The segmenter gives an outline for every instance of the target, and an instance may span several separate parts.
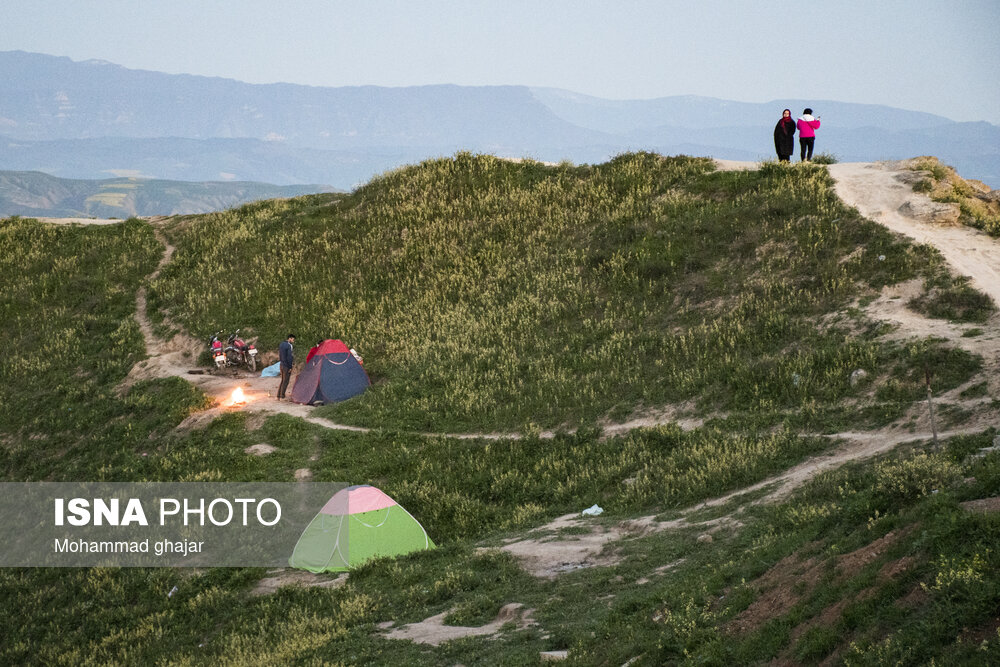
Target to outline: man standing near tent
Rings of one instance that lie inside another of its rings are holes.
[[[294,364],[293,344],[296,337],[294,333],[290,333],[279,347],[280,375],[280,382],[277,394],[277,400],[285,400],[285,394],[289,381],[292,368]]]

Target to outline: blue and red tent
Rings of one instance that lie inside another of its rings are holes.
[[[330,403],[345,400],[364,392],[371,383],[361,364],[351,351],[342,341],[328,339],[311,349],[307,355],[305,367],[298,375],[291,391],[291,401],[303,404],[313,404],[317,402]]]

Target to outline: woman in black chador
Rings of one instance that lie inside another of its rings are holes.
[[[789,109],[785,109],[774,130],[774,139],[776,151],[779,161],[790,161],[790,157],[794,152],[794,136],[796,129],[796,124],[792,117]]]

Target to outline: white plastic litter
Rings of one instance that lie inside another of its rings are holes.
[[[168,594],[168,598],[171,598],[175,592],[176,593],[179,590],[177,586],[174,586]]]
[[[595,516],[599,515],[603,513],[603,508],[596,504],[595,504],[590,507],[582,511],[581,513],[586,516]]]

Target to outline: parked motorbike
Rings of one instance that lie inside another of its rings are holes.
[[[225,355],[229,365],[235,366],[243,364],[252,372],[256,370],[256,357],[258,352],[254,344],[249,344],[239,337],[239,328],[228,337],[228,345],[225,349]]]
[[[223,331],[217,331],[210,339],[210,353],[217,369],[221,369],[228,365],[227,355],[224,349],[223,344],[218,337]]]

